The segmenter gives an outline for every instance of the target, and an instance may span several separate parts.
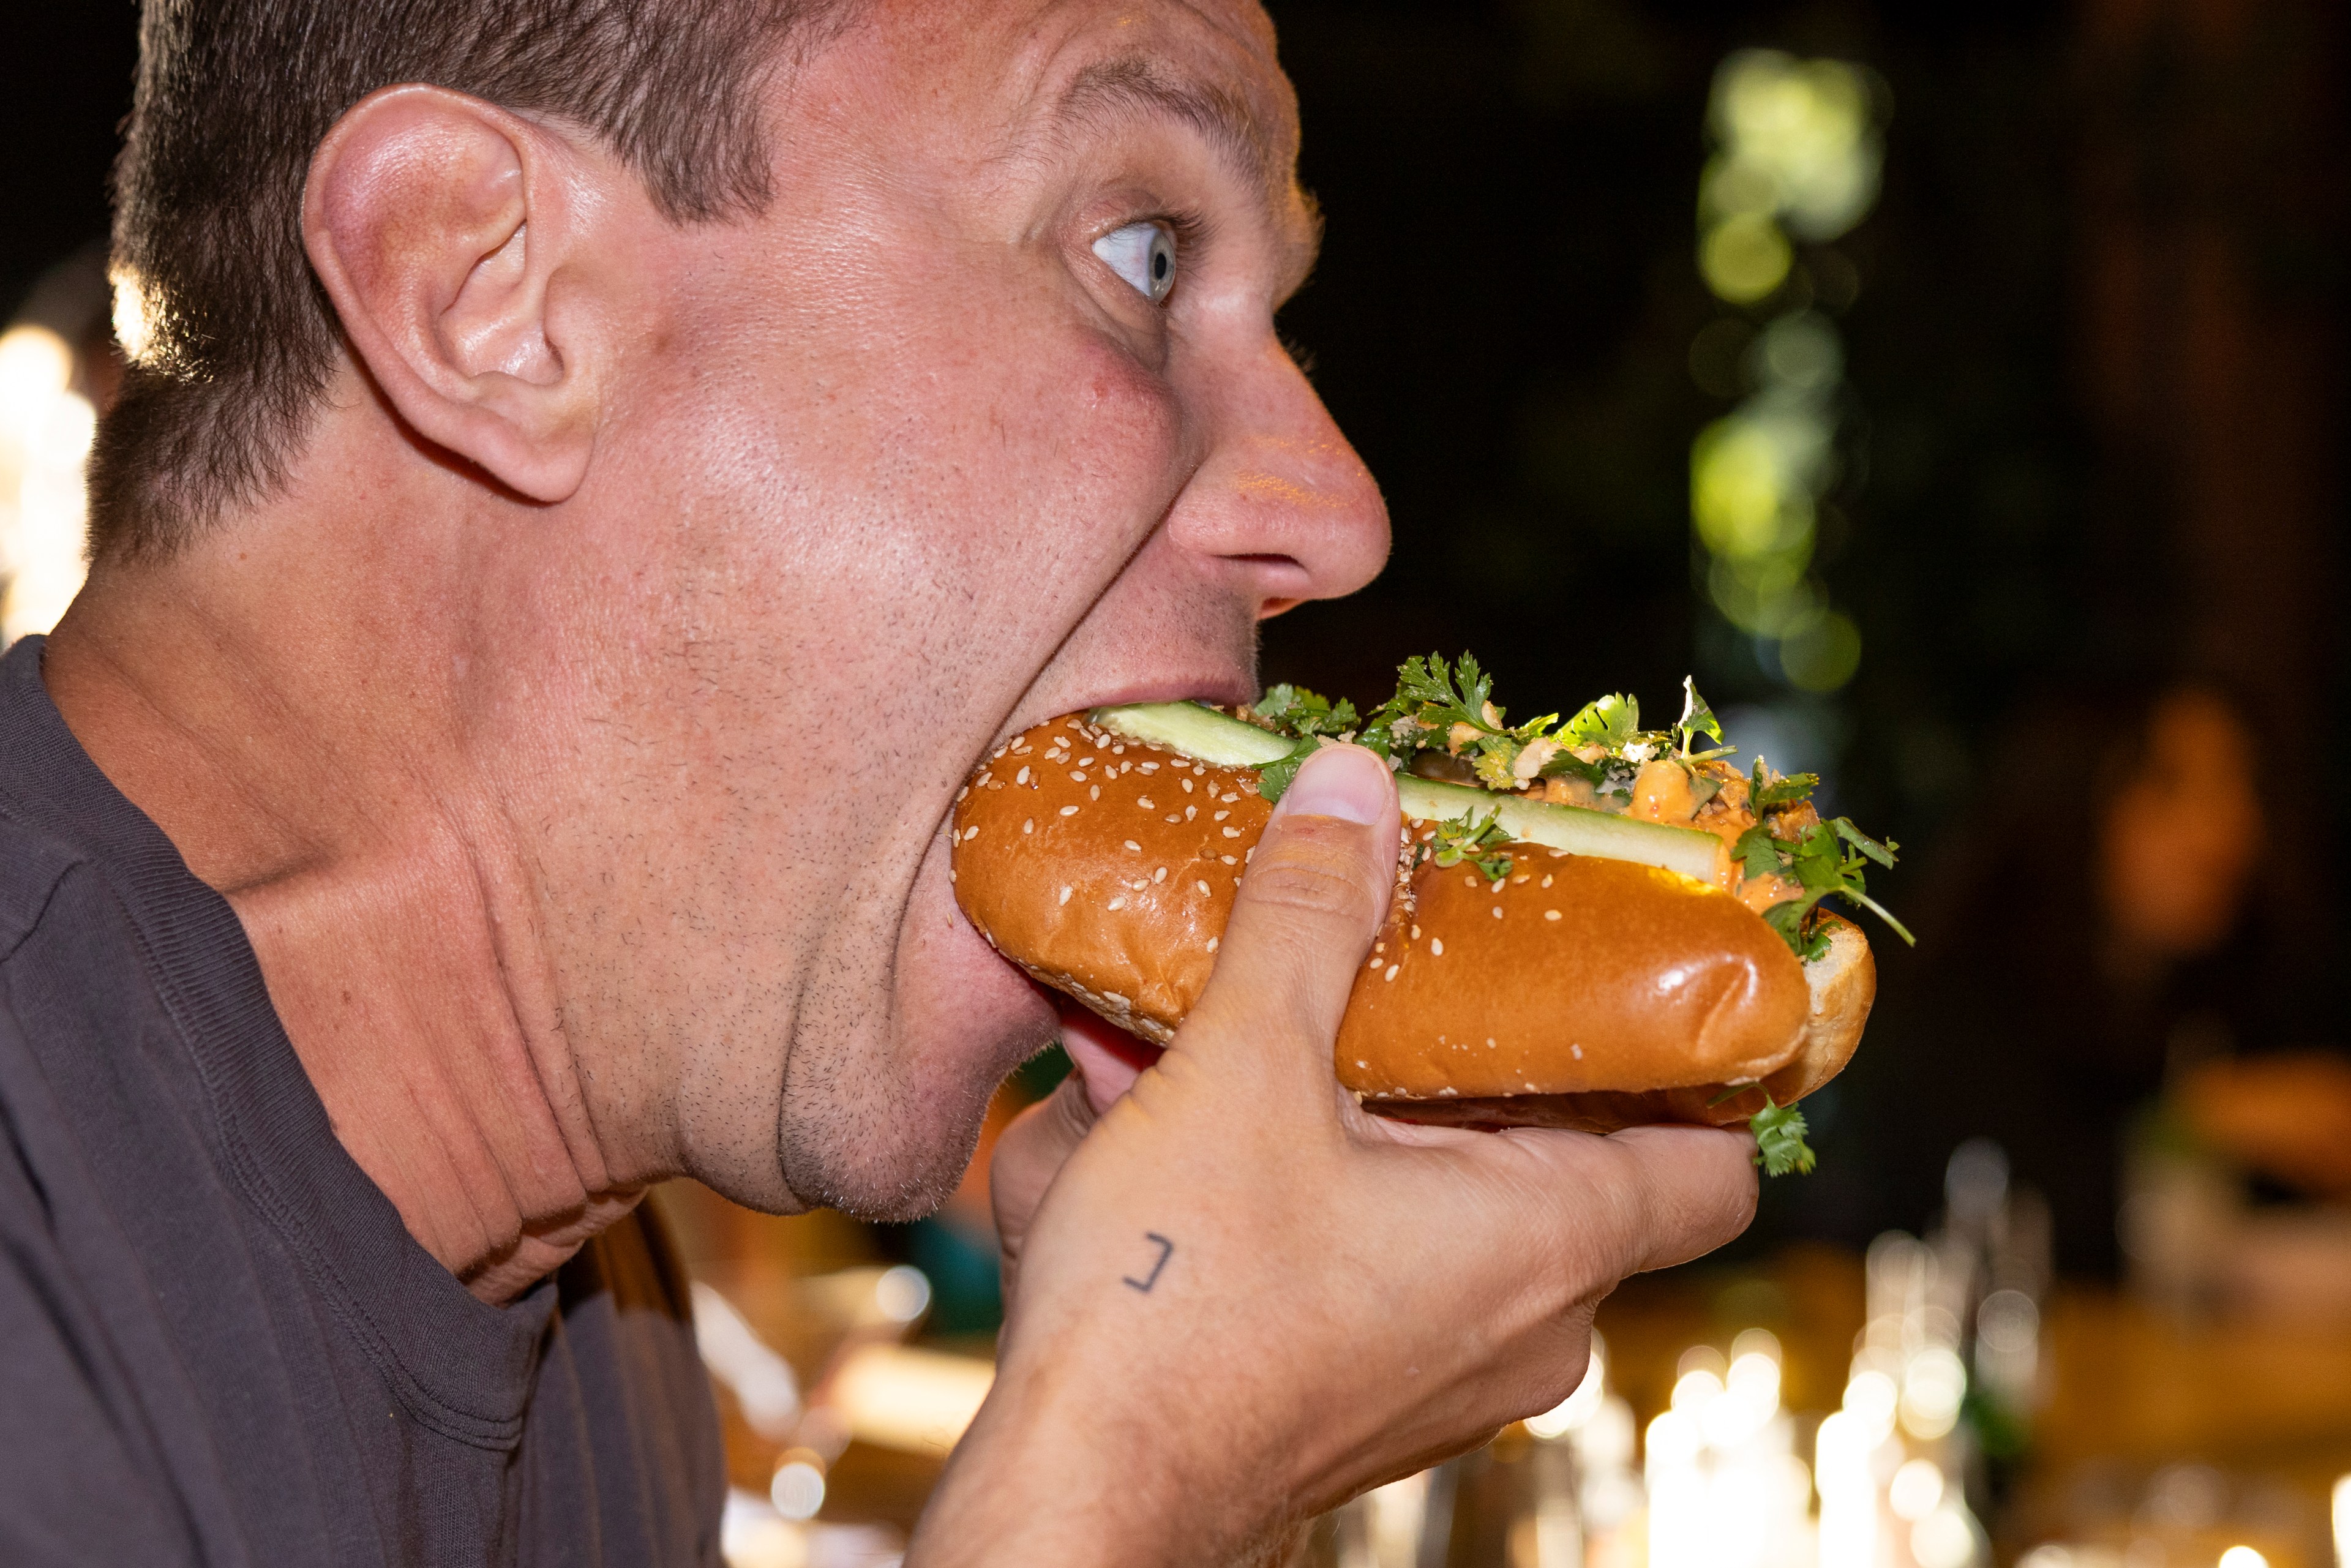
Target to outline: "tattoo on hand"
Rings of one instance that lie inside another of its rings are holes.
[[[1175,1249],[1170,1239],[1155,1232],[1146,1232],[1146,1239],[1155,1244],[1160,1249],[1158,1257],[1144,1278],[1123,1277],[1122,1282],[1141,1292],[1150,1293]]]

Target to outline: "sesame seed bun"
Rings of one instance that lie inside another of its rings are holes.
[[[1416,1121],[1482,1125],[1549,1124],[1598,1131],[1656,1121],[1735,1124],[1761,1108],[1761,1092],[1724,1095],[1734,1085],[1757,1085],[1784,1105],[1826,1082],[1853,1053],[1875,992],[1874,965],[1858,929],[1832,916],[1828,955],[1804,965],[1761,918],[1722,888],[1653,867],[1511,843],[1511,871],[1495,883],[1470,867],[1422,864],[1401,878],[1386,925],[1357,977],[1334,1054],[1338,1079],[1372,1110]],[[1207,984],[1246,862],[1270,815],[1254,769],[1215,766],[1108,733],[1070,715],[1026,731],[982,766],[956,803],[953,864],[958,903],[981,934],[1028,973],[1137,1036],[1166,1043]]]

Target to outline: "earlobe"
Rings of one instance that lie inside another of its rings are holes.
[[[533,501],[566,500],[581,484],[593,445],[601,369],[592,312],[554,309],[563,262],[582,215],[569,148],[549,131],[480,100],[438,88],[407,85],[375,93],[346,112],[314,153],[305,194],[304,239],[314,267],[339,314],[350,347],[398,413],[419,434]]]

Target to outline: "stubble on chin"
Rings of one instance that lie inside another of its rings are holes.
[[[967,1061],[925,1070],[911,1066],[899,1071],[832,1060],[812,1061],[805,1049],[797,1051],[786,1075],[777,1130],[782,1178],[796,1199],[805,1206],[834,1208],[861,1220],[902,1224],[932,1214],[956,1190],[975,1153],[990,1100],[1000,1076],[991,1065]]]

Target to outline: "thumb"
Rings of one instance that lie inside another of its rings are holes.
[[[1311,1068],[1315,1090],[1327,1089],[1329,1057],[1357,969],[1383,920],[1395,879],[1401,821],[1394,783],[1385,762],[1362,747],[1332,745],[1310,756],[1278,804],[1241,881],[1212,977],[1171,1048],[1177,1054],[1246,1062],[1276,1071]]]

